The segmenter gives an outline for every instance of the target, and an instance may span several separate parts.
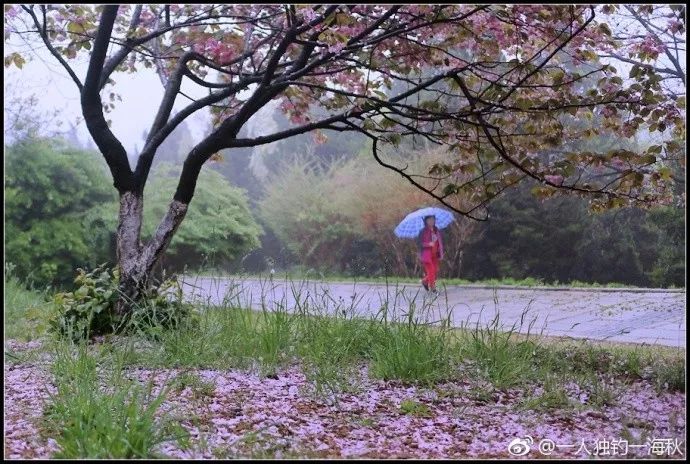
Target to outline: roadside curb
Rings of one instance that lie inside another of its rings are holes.
[[[506,286],[467,285],[466,285],[453,285],[447,287],[450,288],[456,287],[465,288],[492,289],[528,290],[555,291],[603,292],[620,293],[618,292],[637,293],[686,293],[686,289],[641,288],[630,288],[624,287],[620,288],[614,287],[556,287],[546,287]]]
[[[686,289],[670,288],[669,289],[659,288],[621,287],[559,287],[537,286],[517,286],[501,285],[493,286],[489,285],[467,284],[461,284],[443,285],[447,290],[458,289],[520,290],[525,291],[561,291],[584,292],[619,293],[686,293]],[[364,285],[380,287],[386,287],[385,283],[361,281],[331,281],[311,280],[307,279],[299,280],[296,279],[292,282],[307,283],[333,284],[336,285]],[[221,280],[232,281],[252,281],[267,282],[271,279],[249,278],[236,278],[222,277]],[[388,286],[409,287],[418,286],[413,282],[391,282]],[[219,280],[218,277],[205,276],[193,277],[189,276],[190,280],[203,279]],[[278,283],[287,281],[283,278],[273,278],[273,282]],[[183,279],[188,276],[179,276]]]

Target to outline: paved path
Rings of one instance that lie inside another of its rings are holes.
[[[420,286],[412,284],[384,285],[379,284],[318,282],[314,281],[288,282],[284,280],[228,279],[196,277],[183,277],[183,286],[186,297],[193,301],[217,304],[225,302],[230,305],[272,310],[303,311],[333,314],[337,311],[362,317],[383,316],[382,308],[386,309],[389,321],[408,317],[413,307],[413,317],[430,322],[449,319],[455,327],[482,325],[489,326],[498,314],[497,324],[505,331],[513,326],[520,332],[541,333],[545,335],[685,347],[686,330],[685,321],[686,290],[636,289],[569,289],[485,287],[475,286],[450,286],[437,297],[430,297]]]

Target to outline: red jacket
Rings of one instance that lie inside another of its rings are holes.
[[[430,262],[434,260],[442,259],[444,254],[443,243],[439,229],[435,225],[433,231],[425,226],[419,233],[417,240],[421,262]],[[431,243],[432,233],[435,233],[437,238],[436,247],[429,246],[426,244]]]

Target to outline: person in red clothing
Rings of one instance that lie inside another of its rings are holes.
[[[417,238],[417,242],[420,255],[420,259],[424,266],[425,271],[425,275],[422,280],[422,284],[426,290],[436,292],[436,280],[439,266],[439,262],[443,257],[444,252],[442,238],[439,230],[435,225],[435,216],[425,216],[424,221],[425,226],[420,232]]]

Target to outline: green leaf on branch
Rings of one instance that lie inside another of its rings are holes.
[[[642,68],[638,65],[633,65],[633,66],[631,69],[629,76],[630,78],[634,78],[638,76],[642,70]]]
[[[24,62],[25,64],[25,60],[19,53],[15,53],[14,56],[13,61],[17,68],[22,69]]]
[[[661,168],[660,168],[658,172],[661,178],[665,180],[670,180],[672,177],[672,171],[669,167],[665,166]]]
[[[601,23],[598,27],[599,31],[604,34],[610,37],[612,34],[611,30],[607,24],[605,23]]]
[[[389,140],[394,146],[398,146],[400,144],[401,140],[401,136],[398,134],[390,134],[388,138],[389,138]]]
[[[84,31],[84,29],[82,25],[78,23],[74,22],[70,22],[67,26],[67,31],[71,33],[80,33]]]
[[[383,92],[379,90],[373,90],[372,92],[381,99],[386,99],[387,97],[387,95]]]
[[[528,110],[532,105],[531,101],[527,99],[522,98],[518,98],[516,102],[517,107],[523,110]]]
[[[539,198],[546,198],[552,196],[555,190],[551,187],[545,186],[536,186],[531,189],[531,193],[535,196]]]
[[[443,191],[443,195],[450,195],[455,194],[459,191],[457,185],[453,184],[449,184],[444,187]]]

